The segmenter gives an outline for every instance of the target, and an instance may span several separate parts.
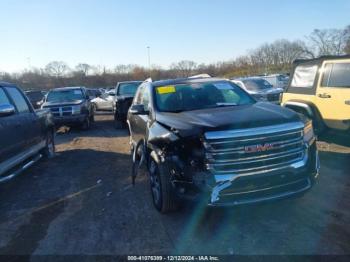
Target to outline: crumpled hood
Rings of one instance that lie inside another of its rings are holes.
[[[46,107],[64,106],[68,106],[79,105],[83,103],[83,100],[74,100],[76,101],[62,102],[46,102],[41,106]]]
[[[232,129],[249,128],[272,125],[301,121],[299,115],[293,111],[274,104],[262,102],[258,102],[250,105],[227,107],[221,107],[213,109],[206,109],[176,113],[158,112],[156,116],[156,121],[170,128],[174,128],[179,131],[179,135],[183,137],[194,135],[208,131],[230,130]]]

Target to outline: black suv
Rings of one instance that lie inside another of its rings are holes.
[[[312,123],[291,110],[269,103],[255,101],[251,96],[238,86],[227,80],[215,78],[188,78],[153,82],[147,81],[140,85],[128,114],[128,121],[133,161],[133,181],[134,183],[139,169],[146,166],[149,175],[154,205],[161,212],[166,212],[176,208],[181,199],[203,199],[210,206],[236,205],[253,203],[301,194],[311,188],[318,174],[319,163]]]
[[[115,113],[114,117],[115,123],[116,128],[120,128],[123,127],[126,121],[127,115],[128,110],[131,104],[136,92],[138,87],[142,82],[143,81],[127,81],[123,82],[119,82],[116,87],[115,92]]]
[[[70,126],[74,126],[78,125],[83,129],[89,129],[91,124],[94,120],[94,110],[88,94],[85,87],[65,87],[61,88],[57,88],[49,91],[41,108],[46,108],[50,110],[53,116],[55,124],[57,127],[65,125]]]

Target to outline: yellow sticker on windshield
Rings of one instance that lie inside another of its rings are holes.
[[[163,87],[158,87],[157,89],[157,93],[160,94],[165,94],[174,93],[176,92],[175,87],[176,86],[161,86]]]

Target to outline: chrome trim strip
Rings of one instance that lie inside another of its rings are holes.
[[[233,180],[241,176],[260,174],[267,173],[278,170],[286,169],[291,168],[299,168],[305,165],[308,159],[307,149],[305,152],[302,158],[290,160],[290,161],[280,163],[271,165],[260,166],[258,167],[246,169],[242,169],[230,170],[220,171],[214,170],[216,169],[212,167],[212,164],[208,164],[209,171],[210,171],[216,176],[226,175],[229,174],[231,178],[230,180]],[[277,167],[281,165],[284,165],[281,167]],[[248,171],[253,171],[251,172],[246,172]],[[244,172],[245,173],[240,173],[240,172]]]
[[[288,136],[300,133],[300,136],[303,130],[299,130],[297,131],[286,133],[287,132],[280,134],[271,134],[271,136],[270,136],[267,134],[265,134],[266,136],[257,137],[253,138],[243,139],[231,140],[216,142],[208,140],[209,141],[211,145],[223,144],[227,143],[238,142],[242,143],[243,142],[254,141],[254,142],[258,140],[262,140],[279,137],[284,136]],[[299,136],[298,138],[300,138]]]
[[[35,145],[27,150],[1,163],[0,164],[0,175],[4,174],[5,173],[19,164],[24,161],[28,158],[36,154],[42,149],[45,147],[46,143],[47,142],[43,141],[36,145]]]
[[[271,134],[286,131],[290,131],[304,128],[304,124],[301,122],[294,122],[292,123],[282,124],[263,127],[251,128],[232,130],[222,131],[218,131],[206,132],[205,134],[205,138],[210,140],[211,139],[218,139],[233,138],[259,135],[263,135],[267,133]]]
[[[293,140],[289,140],[272,142],[270,144],[277,145],[281,144],[279,148],[276,149],[284,148],[295,144],[301,143],[300,147],[301,146],[303,146],[304,142],[302,137],[298,137],[298,138]],[[216,155],[224,155],[232,153],[246,154],[246,152],[242,150],[243,151],[238,151],[238,149],[244,149],[244,145],[243,147],[237,147],[237,150],[232,149],[216,150],[209,150],[209,154]],[[273,151],[273,149],[270,150]]]
[[[247,191],[241,192],[235,192],[223,193],[219,196],[225,196],[240,195],[252,193],[267,191],[267,190],[271,190],[287,186],[298,183],[306,179],[307,178],[303,178],[287,183],[278,185],[265,188],[254,190]]]
[[[303,153],[305,151],[301,148],[296,148],[298,149],[290,150],[273,154],[263,155],[253,157],[245,158],[240,158],[232,160],[220,160],[212,159],[214,160],[209,160],[211,164],[218,166],[231,165],[247,164],[256,162],[267,161],[289,156]],[[211,163],[214,162],[216,163]]]
[[[32,160],[25,164],[17,170],[9,175],[4,177],[0,177],[0,183],[6,182],[12,179],[30,167],[37,162],[42,158],[42,155],[40,153],[36,158]]]
[[[218,199],[215,201],[211,201],[211,203],[208,203],[208,206],[233,206],[237,205],[250,204],[262,202],[272,200],[284,198],[303,192],[310,189],[311,187],[311,182],[309,178],[308,177],[307,182],[308,182],[306,186],[298,190],[294,191],[288,191],[284,193],[277,194],[273,196],[267,197],[262,197],[253,199],[245,200],[236,200],[230,203],[215,203],[220,199]],[[210,199],[213,200],[213,199],[214,198]]]

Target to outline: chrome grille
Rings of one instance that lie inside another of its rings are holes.
[[[267,97],[268,101],[279,101],[280,99],[280,94],[278,93],[276,94],[268,94]]]
[[[70,106],[66,106],[64,107],[51,107],[50,110],[52,114],[54,117],[71,116],[72,114],[72,107]]]
[[[207,166],[209,170],[216,174],[253,174],[271,171],[277,169],[283,168],[296,162],[300,161],[304,158],[305,150],[303,139],[303,130],[304,124],[297,122],[293,123],[257,128],[223,131],[209,132],[205,133],[204,146],[206,149],[206,154]]]

